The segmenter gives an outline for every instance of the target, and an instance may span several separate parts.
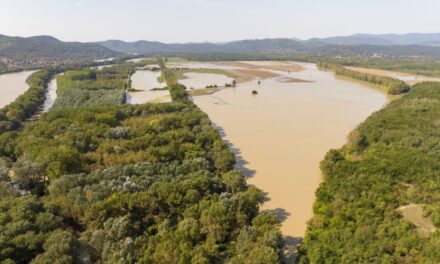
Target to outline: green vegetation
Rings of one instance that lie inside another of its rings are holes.
[[[125,103],[125,91],[131,88],[130,76],[134,73],[135,64],[125,64],[116,66],[103,68],[102,70],[86,69],[66,71],[63,75],[57,77],[58,91],[57,89],[58,97],[52,109],[61,109],[69,107],[89,106],[110,105],[120,105]]]
[[[1,109],[0,110],[0,137],[3,132],[15,130],[20,127],[20,123],[25,121],[36,113],[39,108],[43,103],[45,98],[45,90],[47,85],[54,73],[49,70],[42,70],[32,74],[27,81],[29,88],[25,93],[20,96],[13,102]]]
[[[340,150],[331,150],[320,165],[325,179],[316,193],[317,199],[314,206],[314,218],[310,221],[302,249],[301,263],[437,263],[440,258],[440,207],[438,203],[440,199],[439,163],[440,155],[440,118],[440,83],[425,83],[415,85],[410,93],[392,102],[382,110],[372,115],[350,135],[348,144]],[[411,203],[424,205],[425,216],[431,219],[437,228],[436,232],[428,236],[421,235],[415,226],[405,220],[397,209]]]
[[[79,262],[120,263],[280,263],[282,240],[278,220],[273,216],[258,213],[264,197],[263,192],[246,184],[244,175],[233,169],[234,157],[206,115],[188,99],[185,87],[178,83],[161,62],[173,102],[161,104],[123,105],[69,104],[68,109],[60,104],[47,113],[38,121],[28,125],[2,148],[0,163],[0,198],[0,263],[75,263]],[[65,92],[81,90],[106,93],[125,90],[116,85],[107,90],[99,78],[101,72],[82,71],[65,73],[61,97],[67,102],[73,95],[64,96]],[[8,185],[9,167],[13,172],[12,176],[28,194],[20,196]]]
[[[103,105],[121,105],[125,103],[125,90],[119,89],[108,90],[106,89],[93,90],[79,89],[72,89],[68,90],[62,90],[58,92],[58,98],[53,106],[53,109],[60,109],[68,107],[90,106]]]
[[[174,64],[186,63],[190,62],[190,60],[182,57],[167,57],[169,58],[164,58],[164,59],[166,63],[167,64],[171,64],[176,63]]]
[[[0,233],[2,239],[0,243],[0,260],[4,263],[36,263],[46,263],[50,262],[63,263],[73,263],[74,259],[73,254],[75,252],[78,242],[74,236],[69,231],[64,231],[65,225],[62,218],[53,214],[36,196],[21,196],[11,195],[2,198],[0,201]],[[46,252],[42,254],[38,253]]]
[[[362,81],[368,82],[376,85],[383,86],[388,88],[388,94],[392,95],[396,95],[406,93],[410,90],[410,86],[404,82],[393,78],[374,75],[372,74],[362,73],[350,70],[341,65],[325,63],[319,63],[318,66],[322,69],[331,70],[337,75],[351,78]]]
[[[57,77],[58,88],[60,91],[70,89],[85,89],[89,90],[110,89],[126,89],[130,88],[129,78],[134,72],[134,64],[127,64],[119,66],[106,67],[101,70],[86,69],[84,70],[74,70],[68,71],[63,75]]]

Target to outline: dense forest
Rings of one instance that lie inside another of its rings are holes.
[[[322,69],[334,71],[336,75],[341,76],[352,78],[358,80],[368,82],[377,85],[386,87],[388,90],[388,94],[392,95],[396,95],[406,93],[410,90],[410,86],[405,83],[406,82],[389,77],[380,76],[366,73],[362,73],[350,70],[341,65],[335,64],[331,64],[322,62],[318,64],[318,67]]]
[[[278,220],[273,215],[259,214],[259,208],[264,198],[263,192],[246,184],[244,175],[233,169],[234,157],[206,115],[188,99],[185,87],[177,83],[171,72],[161,63],[173,102],[161,104],[128,105],[107,103],[97,100],[70,104],[68,98],[78,93],[99,91],[101,97],[128,88],[127,77],[133,69],[123,65],[99,71],[86,69],[66,72],[58,81],[61,102],[37,121],[26,125],[23,130],[6,139],[0,138],[1,151],[0,164],[0,263],[225,263],[279,263],[281,259],[282,238]]]
[[[329,151],[321,165],[324,181],[316,193],[317,200],[314,205],[314,218],[310,221],[302,249],[301,263],[438,263],[440,256],[440,234],[438,230],[440,226],[440,182],[439,178],[440,164],[440,83],[424,83],[413,86],[410,93],[392,102],[382,110],[372,115],[351,134],[347,145],[341,149]],[[424,232],[420,222],[415,225],[405,219],[399,211],[409,204],[423,208],[423,214],[418,217],[434,224],[436,231]]]

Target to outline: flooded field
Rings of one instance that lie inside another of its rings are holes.
[[[187,78],[179,81],[180,83],[184,85],[189,89],[193,88],[195,89],[199,89],[204,88],[207,86],[214,86],[212,85],[221,86],[225,86],[225,84],[231,84],[234,79],[221,74],[194,73],[190,72],[183,75]]]
[[[168,90],[153,91],[150,89],[158,88],[162,88],[166,86],[166,84],[157,82],[157,78],[161,75],[160,71],[138,70],[131,76],[132,84],[132,88],[138,90],[136,91],[127,93],[127,103],[132,104],[140,104],[150,102],[170,102],[171,98]]]
[[[345,144],[347,135],[373,112],[387,104],[387,96],[380,91],[359,83],[336,79],[332,73],[320,71],[312,64],[298,63],[300,71],[292,72],[266,69],[277,73],[278,77],[262,80],[260,84],[255,80],[240,84],[235,88],[224,89],[214,94],[194,97],[194,101],[211,119],[220,130],[225,140],[229,142],[238,159],[238,167],[249,177],[248,183],[255,185],[267,193],[268,201],[264,204],[262,209],[277,215],[283,222],[282,230],[285,235],[300,237],[304,235],[307,221],[312,217],[312,207],[315,197],[315,192],[321,180],[319,163],[330,148],[338,148]],[[307,80],[307,82],[286,82],[282,79],[292,79]],[[258,68],[263,63],[253,64]],[[259,94],[253,95],[254,90]]]
[[[26,83],[26,79],[35,71],[22,71],[24,72],[12,73],[4,74],[0,75],[0,108],[3,107],[12,102],[29,88],[28,84]]]

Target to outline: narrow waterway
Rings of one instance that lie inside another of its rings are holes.
[[[312,216],[312,208],[315,197],[315,192],[321,181],[319,163],[329,149],[342,147],[346,142],[347,134],[372,113],[383,107],[388,101],[386,94],[363,84],[337,79],[332,73],[319,71],[314,64],[300,63],[304,71],[291,73],[276,71],[281,77],[302,79],[310,82],[286,82],[280,77],[262,81],[260,86],[256,80],[238,85],[236,88],[228,88],[211,95],[193,97],[194,101],[210,118],[220,130],[225,140],[229,142],[238,158],[237,168],[242,170],[248,177],[248,183],[253,184],[267,193],[267,200],[261,209],[277,215],[283,222],[282,230],[285,235],[303,238],[306,228],[306,223]],[[259,94],[253,95],[254,90]]]
[[[29,86],[26,82],[26,80],[31,74],[36,71],[25,71],[21,72],[4,74],[0,75],[0,108],[5,106],[12,102],[29,88]]]

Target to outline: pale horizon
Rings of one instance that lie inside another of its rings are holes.
[[[395,0],[383,1],[375,0],[363,3],[359,1],[337,0],[330,3],[324,0],[306,1],[280,0],[276,1],[262,0],[237,0],[177,0],[145,1],[135,0],[128,3],[122,1],[86,0],[40,0],[37,4],[30,0],[2,0],[3,14],[0,18],[0,34],[25,37],[41,35],[49,35],[64,41],[92,42],[116,39],[130,42],[139,40],[156,41],[168,43],[209,42],[228,42],[247,39],[290,38],[308,39],[350,35],[359,33],[372,34],[439,33],[437,25],[437,12],[440,8],[440,2],[432,0],[422,0],[417,2],[408,0],[399,1]]]

